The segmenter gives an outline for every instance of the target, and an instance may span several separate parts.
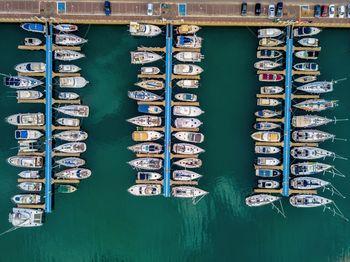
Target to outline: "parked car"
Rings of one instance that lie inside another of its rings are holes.
[[[329,6],[329,18],[334,18],[335,16],[335,6],[336,5],[332,4],[330,5]]]
[[[321,6],[319,5],[315,5],[314,8],[314,17],[319,18],[321,15]]]
[[[350,18],[350,4],[348,4],[347,17]]]
[[[270,4],[268,8],[268,17],[270,18],[274,18],[275,16],[275,8],[274,4]]]
[[[255,8],[255,14],[256,16],[260,16],[261,12],[261,4],[260,3],[256,3]]]
[[[152,16],[153,14],[153,3],[148,3],[147,6],[147,14],[148,16]]]
[[[321,16],[324,17],[328,17],[328,6],[326,5],[322,5],[321,10]]]
[[[247,3],[243,2],[241,6],[241,16],[246,16],[247,14]]]
[[[280,17],[279,18],[283,16],[283,2],[278,2],[276,8],[276,17]]]
[[[341,18],[345,18],[345,17],[346,13],[345,15],[346,9],[344,5],[342,5],[338,7],[338,17]]]
[[[105,1],[104,4],[104,11],[106,16],[110,16],[111,12],[111,5],[110,1]]]

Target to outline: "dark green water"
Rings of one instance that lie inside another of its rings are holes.
[[[137,66],[130,65],[129,51],[133,50],[139,45],[160,46],[165,43],[160,39],[136,39],[129,36],[125,27],[90,27],[87,36],[89,43],[83,47],[87,58],[76,64],[83,68],[83,75],[92,83],[81,92],[85,104],[90,106],[91,116],[83,122],[83,129],[89,133],[88,151],[83,155],[94,174],[91,178],[81,183],[77,192],[69,195],[56,195],[53,214],[47,215],[45,224],[42,228],[21,229],[0,237],[1,254],[0,261],[75,261],[278,261],[301,261],[314,262],[350,260],[350,224],[319,209],[303,210],[290,207],[287,200],[283,200],[287,218],[283,219],[268,207],[252,209],[245,206],[244,198],[251,193],[256,181],[252,164],[254,160],[253,143],[250,138],[255,110],[255,94],[259,89],[253,65],[257,41],[253,33],[246,28],[203,29],[200,34],[205,39],[203,50],[206,59],[202,64],[205,70],[198,93],[202,108],[207,112],[202,117],[204,124],[201,130],[207,136],[203,146],[207,151],[202,157],[204,164],[200,171],[204,176],[199,186],[211,193],[194,207],[190,201],[164,198],[137,198],[128,194],[126,189],[133,184],[135,172],[125,163],[134,156],[125,148],[132,143],[130,134],[135,129],[124,120],[137,114],[136,104],[128,99],[126,94],[136,80]],[[335,86],[335,91],[326,97],[340,99],[340,107],[324,113],[329,116],[350,117],[350,84],[350,30],[326,30],[320,35],[322,50],[319,61],[323,79],[327,80],[348,77],[349,79]],[[3,121],[0,126],[1,141],[0,146],[0,168],[1,172],[0,195],[0,232],[8,229],[7,215],[11,208],[10,197],[19,192],[16,188],[16,169],[7,165],[5,159],[16,152],[12,147],[17,146],[13,137],[14,128]],[[12,69],[15,64],[25,61],[44,61],[44,54],[40,52],[19,51],[16,47],[25,35],[17,25],[1,25],[0,33],[7,38],[0,43],[2,54],[0,65],[0,72],[15,73]],[[2,87],[0,119],[17,112],[34,112],[45,108],[40,105],[17,105],[12,92]],[[322,128],[349,140],[350,121]],[[348,142],[326,142],[322,146],[350,158]],[[349,178],[328,178],[335,186],[348,197],[350,192]],[[350,217],[349,200],[332,196],[346,216]],[[350,176],[348,161],[334,160],[336,167]],[[88,28],[82,28],[80,33],[84,35]],[[322,195],[332,197],[327,192]]]

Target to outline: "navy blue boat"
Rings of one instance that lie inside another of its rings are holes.
[[[138,107],[138,111],[141,113],[155,114],[159,114],[163,111],[161,107],[157,106],[142,104],[144,105],[139,105]]]
[[[256,176],[263,177],[275,177],[280,175],[281,173],[281,172],[277,170],[267,169],[257,169],[256,172]]]
[[[21,28],[27,31],[39,33],[45,33],[46,29],[46,26],[44,24],[38,23],[25,23],[21,25]]]
[[[8,77],[4,77],[3,82],[4,80],[4,85],[15,89],[30,89],[43,84],[43,82],[37,79],[29,77],[21,76],[6,76]]]

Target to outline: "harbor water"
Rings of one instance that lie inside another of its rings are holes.
[[[204,38],[203,53],[206,59],[201,64],[205,70],[201,77],[201,86],[196,92],[205,114],[199,118],[205,123],[200,129],[205,135],[205,142],[201,145],[206,151],[201,157],[204,163],[199,172],[205,176],[200,180],[199,187],[211,193],[194,206],[190,200],[159,197],[136,197],[129,194],[126,189],[134,184],[136,172],[125,163],[134,157],[126,148],[132,144],[131,133],[135,128],[124,120],[138,115],[135,103],[127,97],[127,90],[137,90],[134,86],[139,67],[130,64],[130,51],[135,50],[138,45],[151,46],[165,46],[165,36],[154,39],[140,39],[129,36],[125,26],[85,26],[79,29],[79,36],[86,36],[90,41],[82,48],[87,57],[75,63],[82,68],[82,75],[91,82],[80,93],[84,103],[90,106],[90,117],[82,122],[82,130],[89,132],[88,149],[82,156],[94,174],[79,186],[78,191],[72,194],[58,194],[54,196],[53,213],[46,215],[45,223],[41,228],[19,229],[0,237],[1,262],[24,261],[46,262],[51,261],[128,261],[132,262],[163,261],[257,261],[280,262],[299,261],[318,262],[350,260],[350,223],[318,208],[314,209],[297,209],[290,206],[287,199],[283,199],[286,219],[279,215],[270,207],[250,208],[246,206],[244,200],[251,192],[256,183],[253,164],[254,160],[254,144],[250,137],[254,120],[254,113],[257,109],[255,94],[260,90],[254,65],[258,41],[255,28],[204,28],[198,34]],[[322,48],[319,60],[322,80],[349,78],[335,85],[335,91],[323,97],[339,100],[339,107],[319,114],[331,117],[350,118],[350,30],[326,29],[319,36]],[[1,172],[0,195],[0,232],[9,230],[8,214],[13,205],[9,198],[20,191],[16,187],[17,174],[20,170],[6,164],[6,158],[16,154],[14,135],[15,128],[2,121],[0,125],[0,168]],[[21,51],[16,48],[27,34],[16,25],[0,25],[0,33],[7,38],[0,43],[1,50],[0,73],[15,74],[13,67],[20,62],[33,61],[44,61],[44,51]],[[2,86],[0,99],[1,103],[0,118],[19,112],[29,112],[44,111],[44,105],[17,104],[14,91]],[[326,163],[332,163],[348,177],[343,178],[324,175],[322,179],[328,180],[346,196],[350,197],[350,161],[327,159]],[[336,134],[340,138],[350,139],[350,121],[329,125],[320,129]],[[349,142],[336,141],[322,143],[321,147],[331,150],[345,157],[350,157]],[[350,215],[349,200],[333,196],[326,191],[320,194],[332,198],[349,219]]]

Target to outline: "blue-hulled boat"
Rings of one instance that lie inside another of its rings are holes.
[[[146,104],[142,105],[139,105],[138,107],[138,111],[142,113],[156,114],[160,114],[163,111],[161,107],[157,106],[149,105],[145,105]]]
[[[46,29],[46,26],[44,24],[38,23],[25,23],[21,25],[21,28],[27,31],[39,33],[45,33]]]
[[[7,76],[3,78],[4,82],[4,85],[15,89],[30,89],[43,84],[43,82],[37,79],[29,77],[21,76]]]
[[[280,175],[281,173],[280,171],[271,169],[256,169],[256,176],[263,177],[276,177]]]
[[[20,140],[30,139],[34,139],[34,140],[38,139],[44,135],[39,131],[35,130],[28,130],[20,129],[15,131],[15,139]]]

